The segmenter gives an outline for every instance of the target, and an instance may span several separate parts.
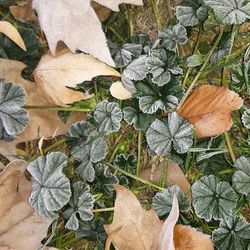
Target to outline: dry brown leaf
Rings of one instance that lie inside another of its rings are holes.
[[[51,53],[55,55],[58,41],[63,41],[66,45],[74,54],[76,50],[80,50],[86,53],[90,54],[111,66],[116,66],[110,54],[106,41],[105,35],[102,29],[100,20],[98,18],[94,10],[90,4],[90,0],[70,0],[72,1],[64,0],[33,0],[33,7],[37,12],[41,27],[45,34],[48,42]],[[124,2],[138,5],[142,5],[142,0],[110,0],[106,1],[100,0],[94,1],[104,5],[115,10],[118,10],[118,5]]]
[[[29,110],[29,114],[31,119],[28,126],[23,133],[21,133],[17,139],[11,142],[0,141],[0,153],[7,157],[9,157],[16,154],[16,144],[20,142],[32,140],[37,139],[43,136],[45,137],[49,137],[55,134],[56,135],[64,134],[69,126],[69,125],[78,120],[84,119],[84,114],[82,113],[73,114],[69,119],[67,123],[65,124],[61,121],[57,114],[57,111],[36,109],[32,109],[34,110]],[[40,95],[40,90],[36,83],[28,81],[22,78],[21,73],[23,69],[27,66],[21,62],[4,59],[0,59],[0,75],[8,81],[13,82],[23,87],[27,94],[27,100],[26,105],[34,106],[47,106],[49,105],[44,96]],[[63,97],[64,92],[61,92]]]
[[[110,16],[111,12],[111,10],[94,2],[92,2],[91,5],[94,9],[100,21],[103,22],[107,20]]]
[[[24,42],[22,38],[17,30],[12,24],[7,21],[0,21],[0,33],[3,33],[5,35],[14,42],[21,48],[25,51],[26,51],[26,47]]]
[[[47,219],[46,220],[35,213],[28,202],[31,190],[31,183],[27,180],[23,174],[27,166],[26,161],[16,160],[11,162],[0,175],[0,216],[1,220],[0,227],[0,249],[27,250],[31,250],[38,249],[41,245],[41,240],[47,236],[47,230],[52,221]]]
[[[178,201],[175,194],[174,195],[172,208],[168,218],[167,218],[163,224],[159,219],[155,211],[153,210],[148,211],[144,210],[135,196],[131,191],[119,185],[114,185],[116,192],[116,197],[114,214],[112,223],[104,226],[106,232],[108,236],[105,249],[108,249],[112,241],[115,249],[130,250],[130,249],[143,250],[214,250],[212,242],[208,236],[203,234],[188,226],[176,225],[179,215]],[[189,246],[196,247],[194,248],[189,248]],[[179,241],[184,241],[184,244]]]
[[[176,110],[178,114],[188,119],[190,123],[192,123],[196,129],[198,138],[201,138],[215,136],[223,133],[227,131],[232,127],[233,121],[231,116],[231,112],[239,109],[243,104],[243,100],[234,92],[225,87],[218,87],[210,85],[202,85],[194,90],[189,96],[182,106]]]
[[[122,100],[126,100],[131,98],[132,97],[132,93],[125,88],[123,86],[122,82],[118,81],[119,82],[115,82],[111,85],[110,90],[111,95],[117,99]]]
[[[37,20],[37,18],[35,14],[33,9],[32,8],[32,0],[28,0],[28,1],[22,3],[18,5],[12,6],[9,7],[11,13],[15,18],[25,20],[27,21],[32,20]]]
[[[169,162],[168,165],[167,173],[167,177],[165,181],[166,186],[169,186],[176,185],[180,187],[183,193],[187,194],[185,195],[190,195],[190,190],[191,186],[185,175],[179,165]],[[160,162],[162,163],[158,163],[154,169],[152,169],[152,164],[154,163],[149,164],[150,168],[145,169],[141,171],[140,176],[142,178],[150,181],[156,184],[159,184],[161,179],[161,175],[163,170],[164,164],[164,162]]]
[[[50,103],[54,103],[58,105],[62,106],[81,100],[85,97],[82,93],[68,89],[66,86],[71,87],[76,87],[76,85],[81,83],[84,81],[88,81],[95,77],[99,75],[105,75],[120,76],[120,73],[108,66],[102,62],[89,55],[81,54],[73,54],[67,50],[63,50],[60,54],[55,57],[50,54],[44,55],[35,70],[34,74],[36,82],[43,91],[47,99]]]

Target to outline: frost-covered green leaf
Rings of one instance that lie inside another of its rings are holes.
[[[242,156],[236,160],[234,164],[234,167],[236,170],[234,174],[232,179],[234,188],[240,193],[243,194],[248,195],[250,192],[250,158],[249,158]]]
[[[199,54],[195,54],[187,58],[187,66],[190,67],[195,67],[199,66],[203,63],[203,59],[201,55]]]
[[[97,104],[94,114],[94,119],[98,122],[99,126],[99,131],[102,132],[110,133],[118,131],[120,129],[122,118],[122,112],[120,108],[119,107],[118,103],[114,102],[109,102],[105,100]]]
[[[69,208],[66,209],[63,213],[63,215],[67,220],[65,227],[72,230],[77,230],[79,226],[79,221],[78,216],[79,214],[80,219],[84,221],[88,221],[92,219],[93,215],[92,211],[94,204],[94,199],[90,192],[90,190],[89,186],[80,181],[79,181],[73,184],[73,194],[69,202]]]
[[[249,129],[250,129],[250,110],[245,110],[242,116],[242,121],[245,127]]]
[[[32,207],[42,216],[55,219],[58,215],[54,212],[60,209],[69,202],[71,194],[70,186],[70,182],[68,178],[62,173],[62,169],[67,166],[67,156],[60,152],[52,152],[52,153],[39,157],[28,165],[27,169],[30,173],[32,178],[32,190],[31,195],[29,201]]]
[[[222,219],[226,219],[231,216],[234,208],[235,208],[237,200],[237,196],[235,192],[228,182],[221,181],[218,177],[212,175],[208,176],[204,176],[193,184],[192,189],[192,203],[196,213],[198,217],[203,218],[207,221],[211,221],[213,219],[218,220]]]
[[[136,170],[136,164],[137,162],[135,156],[130,154],[126,155],[124,154],[121,154],[117,155],[114,161],[114,165],[119,167],[127,172],[134,174]]]
[[[29,117],[28,112],[21,107],[25,102],[26,94],[23,88],[15,84],[8,82],[1,78],[0,79],[0,140],[4,140],[9,141],[15,139],[16,135],[24,131],[29,121]]]
[[[200,22],[198,14],[198,10],[201,8],[202,4],[203,3],[199,0],[184,0],[177,6],[176,11],[177,18],[182,25],[187,26],[194,26],[198,24]]]
[[[177,106],[179,102],[178,100],[182,97],[183,93],[183,92],[182,88],[178,79],[174,79],[169,82],[170,83],[163,85],[165,86],[160,87],[152,83],[150,79],[145,80],[145,81],[137,83],[136,87],[137,91],[135,95],[139,100],[139,107],[142,112],[147,114],[151,114],[156,113],[159,109],[163,111],[168,112],[174,110]]]
[[[133,81],[127,77],[123,74],[121,74],[121,81],[123,85],[123,87],[130,91],[131,93],[135,93],[136,92],[136,88]]]
[[[150,70],[149,72],[153,75],[152,82],[158,85],[158,86],[162,86],[170,82],[171,78],[171,75],[176,75],[183,74],[183,70],[179,67],[177,63],[177,59],[175,53],[171,52],[166,52],[166,50],[164,49],[156,49],[152,50],[149,57],[147,58],[146,63]]]
[[[171,210],[172,207],[173,197],[174,192],[177,197],[179,206],[180,213],[181,212],[187,212],[190,208],[190,203],[189,198],[185,196],[178,186],[171,186],[158,193],[153,197],[153,201],[152,206],[156,211],[159,217],[167,217]]]
[[[129,125],[133,125],[134,128],[138,130],[141,129],[146,130],[155,118],[155,115],[146,114],[139,110],[134,109],[136,108],[131,107],[127,107],[123,109],[123,113],[124,119]]]
[[[220,223],[219,228],[214,230],[212,236],[214,243],[218,250],[244,250],[249,249],[246,247],[249,247],[250,243],[250,223],[249,223],[242,218],[234,216],[232,216],[226,220],[222,220]]]
[[[185,27],[179,24],[176,25],[172,28],[174,29],[166,29],[162,31],[159,32],[159,37],[163,46],[168,49],[174,51],[175,51],[178,45],[181,44],[185,44],[188,40],[186,29]]]
[[[95,171],[92,163],[96,163],[106,158],[107,152],[107,145],[105,140],[102,135],[97,133],[95,127],[86,121],[80,121],[70,126],[66,139],[68,145],[70,149],[72,155],[76,160],[80,162],[80,165],[76,168],[76,172],[82,180],[85,180],[91,182],[95,179]]]
[[[227,24],[240,24],[246,21],[250,16],[250,3],[249,1],[241,0],[203,0],[203,1],[207,6],[212,8],[217,19],[221,21],[222,23]]]
[[[248,77],[250,80],[250,75],[247,74],[247,77],[245,77],[243,65],[242,63],[238,63],[232,70],[231,77],[232,80],[230,85],[230,89],[238,93],[243,90],[245,84],[246,85],[248,86]],[[246,81],[247,79],[247,83]]]
[[[110,51],[113,58],[117,67],[123,67],[129,64],[132,60],[132,59],[137,58],[141,55],[142,49],[142,45],[140,44],[125,44],[120,47],[113,43],[109,42]]]
[[[147,55],[143,55],[138,58],[133,60],[126,68],[123,73],[125,77],[126,77],[131,80],[137,80],[135,81],[142,80],[146,77],[149,72],[148,66],[146,64]]]
[[[186,153],[193,143],[193,131],[192,126],[187,120],[180,116],[175,112],[173,112],[168,114],[167,120],[160,121],[162,120],[157,119],[153,122],[149,128],[146,133],[146,138],[149,148],[155,152],[158,155],[164,156],[169,154],[173,148],[178,153]]]

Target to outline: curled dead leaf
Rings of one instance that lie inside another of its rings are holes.
[[[122,82],[118,81],[119,82],[115,82],[111,85],[110,90],[111,95],[117,99],[122,100],[126,100],[131,98],[132,97],[132,93],[125,88],[123,86]]]
[[[10,6],[9,8],[11,13],[15,18],[28,21],[31,20],[37,20],[37,18],[35,14],[33,9],[32,8],[32,0],[29,0],[27,1],[14,6]]]
[[[225,87],[218,87],[210,85],[202,85],[194,90],[188,97],[181,107],[177,109],[177,113],[182,116],[189,120],[189,122],[193,124],[197,131],[198,138],[201,138],[215,136],[223,133],[227,131],[232,127],[233,121],[231,116],[231,112],[239,109],[243,104],[243,100],[239,96],[239,95]]]
[[[21,48],[25,51],[26,51],[26,47],[24,42],[22,38],[17,30],[12,24],[7,21],[0,21],[0,33],[3,33],[5,35],[14,42]]]

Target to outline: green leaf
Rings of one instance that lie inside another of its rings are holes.
[[[176,50],[178,45],[180,44],[184,44],[188,41],[187,32],[185,27],[179,24],[176,25],[172,28],[174,29],[166,29],[162,31],[159,32],[159,37],[161,41],[163,46],[168,49],[174,51]]]
[[[207,221],[211,221],[211,219],[219,220],[222,219],[226,219],[231,216],[234,208],[235,208],[237,200],[237,195],[228,182],[224,182],[215,176],[211,175],[209,176],[205,176],[200,179],[193,184],[192,189],[192,199],[193,199],[192,203],[196,213],[198,217],[203,218]]]
[[[242,218],[234,216],[232,216],[226,220],[222,220],[220,223],[219,228],[214,230],[212,236],[214,243],[218,250],[244,250],[248,249],[250,241],[250,223],[249,223]]]
[[[234,166],[236,170],[234,174],[232,179],[233,183],[233,186],[239,193],[247,195],[250,193],[250,158],[249,158],[242,156],[236,160],[234,164]]]
[[[185,196],[178,186],[171,186],[158,193],[153,197],[153,201],[152,206],[156,211],[159,217],[167,217],[171,211],[173,199],[173,194],[175,194],[178,200],[179,208],[180,212],[187,212],[190,208],[191,205],[188,197]]]
[[[131,92],[131,93],[135,93],[136,91],[135,85],[134,84],[132,80],[131,80],[123,74],[121,74],[121,81],[124,87],[125,88]]]
[[[31,195],[29,201],[32,207],[42,216],[55,219],[58,215],[54,212],[60,209],[69,202],[71,194],[70,186],[70,182],[67,177],[63,174],[62,169],[67,166],[67,156],[60,152],[52,152],[52,153],[39,157],[28,165],[27,169],[30,173],[32,178],[32,190]]]
[[[84,121],[80,121],[70,126],[66,139],[67,143],[74,158],[81,163],[76,169],[76,173],[80,176],[81,179],[91,182],[95,179],[95,171],[92,163],[96,163],[106,158],[107,152],[107,145],[105,140],[102,135],[97,133],[94,126],[89,123],[90,122]]]
[[[136,85],[137,91],[135,95],[139,100],[139,105],[140,109],[143,113],[150,114],[156,113],[159,109],[163,111],[168,112],[173,110],[177,108],[178,103],[178,99],[182,98],[183,92],[182,88],[179,81],[179,80],[175,78],[175,79],[167,84],[163,85],[165,86],[160,87],[152,83],[150,79],[146,79],[145,81],[141,82],[140,82]]]
[[[24,131],[27,126],[29,121],[29,117],[28,112],[21,107],[25,102],[26,98],[26,94],[23,88],[18,85],[11,83],[7,82],[3,79],[0,78],[0,140],[4,139],[8,141],[13,140],[16,136],[18,134]]]
[[[242,0],[203,0],[205,4],[213,9],[215,15],[218,20],[225,24],[241,24],[246,21],[247,17],[248,19],[250,15],[250,4],[248,1]]]
[[[79,220],[77,216],[78,215],[80,216],[81,220],[85,221],[89,221],[93,218],[93,214],[92,211],[94,204],[94,199],[90,192],[90,188],[88,185],[84,185],[84,183],[80,181],[79,181],[73,184],[73,194],[69,202],[70,207],[66,209],[63,213],[63,216],[68,220],[65,226],[67,228],[73,230],[77,230],[79,226]]]
[[[187,26],[194,26],[198,24],[199,24],[200,21],[197,13],[199,9],[202,5],[200,0],[184,0],[177,6],[176,11],[177,18],[182,25]]]
[[[176,75],[183,74],[183,70],[177,65],[177,59],[175,53],[171,52],[167,52],[163,49],[157,49],[152,50],[149,57],[147,58],[146,63],[150,70],[149,72],[153,75],[152,82],[158,85],[158,86],[162,86],[170,82],[171,78],[171,75]]]
[[[137,162],[135,156],[130,154],[126,155],[124,154],[121,154],[117,155],[114,161],[114,165],[117,166],[122,169],[129,173],[130,173],[134,174],[136,170],[136,164]]]
[[[201,65],[202,63],[203,65],[203,59],[201,55],[199,54],[195,54],[187,58],[187,66],[190,67],[196,67]]]
[[[249,129],[250,129],[250,110],[248,109],[249,110],[245,110],[242,116],[242,121],[245,127]]]
[[[120,129],[122,118],[122,112],[120,108],[119,107],[118,103],[114,102],[109,102],[106,100],[103,101],[97,104],[96,109],[94,113],[94,118],[99,125],[99,131],[109,133],[116,132]]]
[[[149,148],[155,152],[158,155],[164,156],[169,154],[171,151],[173,149],[182,154],[187,152],[189,148],[193,143],[193,134],[192,125],[186,120],[175,112],[173,112],[168,114],[167,120],[162,121],[157,119],[153,122],[149,128],[146,133],[146,138]]]
[[[246,80],[244,75],[244,71],[242,63],[238,63],[235,67],[232,68],[231,78],[232,80],[230,85],[230,89],[238,93],[242,91],[245,84],[246,84],[245,80]],[[248,80],[248,77],[247,78]]]

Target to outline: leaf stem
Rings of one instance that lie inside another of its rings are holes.
[[[44,150],[44,154],[45,154],[50,151],[54,149],[63,144],[65,144],[66,141],[64,137],[63,139],[62,139],[58,141],[52,145],[48,147]]]
[[[138,132],[138,145],[137,160],[137,166],[136,175],[139,176],[140,170],[141,157],[142,149],[142,141],[143,133],[141,129]]]
[[[183,98],[177,108],[177,109],[181,109],[180,108],[183,104],[189,95],[192,91],[195,86],[196,83],[202,74],[204,70],[209,62],[211,57],[218,45],[220,41],[224,31],[224,28],[222,27],[220,27],[220,32],[214,44],[207,54],[205,58],[205,60],[201,68],[192,82],[190,86],[186,92]]]
[[[107,208],[95,209],[92,210],[93,213],[105,212],[114,211],[114,207],[109,207],[111,208]]]
[[[162,30],[162,26],[160,17],[159,12],[157,1],[158,0],[150,0],[153,11],[153,13],[155,17],[157,25],[158,30]]]
[[[70,107],[53,106],[36,106],[24,105],[23,107],[24,109],[28,109],[33,110],[33,109],[42,110],[50,110],[63,111],[80,112],[90,112],[93,110],[89,109],[82,108]]]
[[[229,152],[230,155],[233,162],[237,161],[236,160],[236,157],[234,152],[232,144],[231,139],[228,132],[225,132],[224,135],[227,145]]]

